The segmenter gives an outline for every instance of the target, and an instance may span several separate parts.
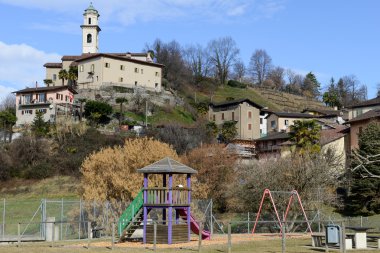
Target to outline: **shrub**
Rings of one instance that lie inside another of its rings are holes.
[[[237,88],[241,88],[243,89],[247,88],[247,84],[242,83],[234,80],[229,80],[227,84],[229,86]]]

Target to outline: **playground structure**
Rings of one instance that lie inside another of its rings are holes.
[[[162,210],[162,222],[156,224],[157,239],[157,243],[165,243],[170,244],[190,241],[190,235],[191,231],[197,234],[201,233],[203,239],[210,239],[210,233],[206,231],[200,231],[199,225],[191,214],[191,175],[197,173],[197,171],[170,158],[166,158],[140,169],[136,172],[144,174],[144,187],[138,194],[121,216],[118,225],[118,230],[121,241],[131,238],[136,229],[143,223],[143,243],[153,242],[154,226],[152,223],[148,223],[148,213],[154,209]],[[149,175],[162,175],[162,187],[149,187]],[[186,187],[179,185],[173,188],[173,175],[176,175],[177,181],[181,175],[186,175]],[[175,222],[172,221],[175,213]]]
[[[295,190],[289,192],[285,191],[279,192],[281,191],[272,191],[272,192],[268,189],[265,189],[261,200],[260,205],[256,218],[254,226],[252,230],[252,234],[256,233],[255,232],[262,209],[265,198],[268,195],[273,206],[274,211],[280,228],[282,231],[283,223],[285,224],[287,219],[288,214],[295,195],[297,201],[299,204],[308,227],[309,232],[312,233],[312,230],[306,214],[300,197],[297,191]],[[283,217],[283,221],[281,221],[276,205],[272,196],[272,193],[278,193],[289,194],[290,196],[285,213]]]

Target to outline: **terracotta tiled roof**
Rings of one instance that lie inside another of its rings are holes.
[[[374,109],[376,110],[371,110],[354,118],[347,122],[345,123],[351,123],[374,118],[379,118],[380,116],[380,109]]]
[[[75,94],[77,94],[77,92],[70,87],[68,86],[53,86],[49,87],[43,87],[27,88],[17,91],[12,92],[17,94],[24,93],[31,93],[35,92],[52,91],[56,91],[68,89]]]
[[[379,105],[380,107],[380,96],[376,96],[378,97],[369,100],[357,103],[351,106],[346,107],[348,108],[354,108],[363,107]]]
[[[45,63],[43,66],[47,68],[62,68],[62,63]]]
[[[258,139],[255,141],[264,141],[273,140],[284,139],[288,139],[290,138],[289,133],[285,132],[274,132],[276,133],[271,133],[264,137]]]
[[[331,129],[321,130],[320,143],[323,146],[336,140],[341,138],[345,136],[345,130],[349,127],[342,125],[340,125],[333,129]]]
[[[229,106],[241,104],[241,103],[246,102],[251,105],[256,107],[260,109],[264,108],[264,107],[256,103],[249,99],[238,99],[240,100],[224,101],[226,102],[216,103],[210,103],[210,106],[214,108],[219,107]]]

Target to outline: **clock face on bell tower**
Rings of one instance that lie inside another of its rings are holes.
[[[83,54],[88,53],[97,53],[98,51],[98,35],[101,30],[99,26],[98,25],[98,19],[100,15],[99,14],[97,10],[93,7],[92,2],[89,7],[85,10],[83,15],[84,17],[84,21],[82,26],[81,24],[82,32],[82,52]]]

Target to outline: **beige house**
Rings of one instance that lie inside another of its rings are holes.
[[[45,82],[50,84],[47,86],[64,86],[69,84],[69,80],[65,79],[63,80],[59,78],[59,71],[64,70],[68,71],[73,66],[78,67],[78,74],[77,87],[80,91],[86,89],[97,90],[104,87],[112,86],[116,86],[128,88],[143,88],[152,91],[160,92],[162,88],[161,83],[163,65],[154,63],[149,53],[98,53],[99,37],[99,33],[101,30],[98,25],[99,12],[91,4],[85,11],[83,15],[84,17],[83,25],[81,25],[82,33],[82,55],[67,55],[62,57],[59,63],[45,63],[46,75]]]
[[[267,117],[267,129],[268,133],[275,132],[289,132],[290,130],[290,126],[294,124],[294,121],[299,120],[307,120],[315,118],[318,118],[319,116],[314,115],[306,113],[299,113],[279,112],[271,112]]]
[[[220,103],[211,103],[209,107],[209,112],[208,114],[209,120],[215,122],[217,126],[221,126],[224,122],[231,121],[235,121],[238,134],[236,139],[247,140],[252,140],[260,138],[260,110],[264,108],[260,105],[259,105],[248,99],[244,99],[240,100],[237,100]]]
[[[351,106],[347,107],[348,111],[348,116],[349,120],[351,120],[371,110],[380,109],[380,96],[376,96],[378,97],[365,101],[361,102]]]
[[[71,116],[74,112],[75,107],[73,104],[75,91],[71,88],[67,86],[59,86],[53,87],[44,87],[28,88],[14,92],[16,95],[16,115],[17,119],[16,126],[22,126],[32,124],[37,112],[43,113],[43,118],[45,122],[55,122],[57,117],[61,115]]]

